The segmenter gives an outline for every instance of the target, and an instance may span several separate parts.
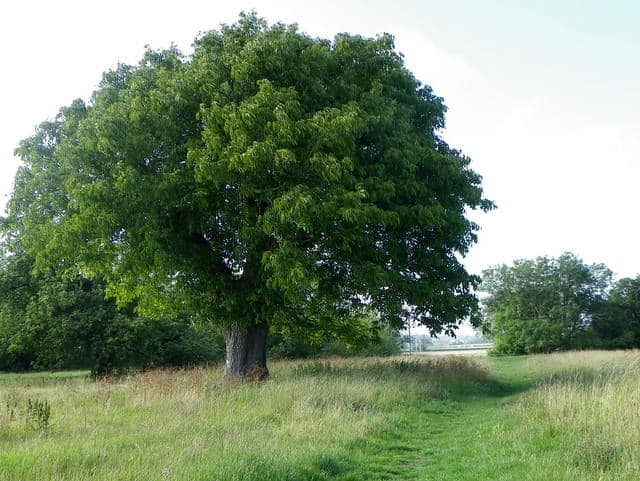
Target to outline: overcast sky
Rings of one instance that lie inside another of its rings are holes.
[[[19,161],[12,154],[20,139],[31,135],[39,122],[54,117],[58,109],[78,97],[88,99],[104,71],[120,62],[137,63],[147,43],[157,49],[174,42],[187,53],[196,34],[234,21],[241,10],[254,10],[271,21],[295,22],[308,34],[331,38],[337,32],[359,33],[370,36],[385,32],[393,33],[410,69],[423,82],[431,85],[449,107],[444,138],[473,159],[473,168],[483,176],[486,195],[497,203],[498,210],[473,217],[481,226],[479,241],[465,261],[472,272],[517,258],[559,254],[570,250],[588,262],[604,262],[622,277],[640,274],[638,205],[640,172],[640,54],[640,1],[577,1],[565,0],[517,2],[492,0],[354,1],[200,1],[25,1],[0,3],[0,44],[3,52],[0,85],[0,208],[4,206]]]

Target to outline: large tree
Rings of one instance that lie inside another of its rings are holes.
[[[503,265],[485,270],[482,274],[481,290],[486,293],[483,303],[485,318],[485,327],[494,337],[496,352],[514,354],[532,353],[586,347],[582,344],[596,314],[601,312],[606,300],[613,273],[603,264],[588,265],[571,253],[566,253],[557,258],[541,257],[516,261],[511,265]]]
[[[473,291],[476,281],[458,261],[475,241],[477,226],[465,216],[468,209],[490,209],[492,204],[483,198],[479,176],[469,168],[469,159],[450,147],[440,137],[445,111],[444,102],[407,70],[389,34],[374,39],[340,33],[333,41],[313,38],[298,31],[296,25],[268,25],[254,15],[242,15],[237,23],[196,38],[193,55],[185,57],[175,49],[147,52],[137,66],[122,65],[106,74],[88,104],[77,100],[18,147],[24,166],[19,170],[9,208],[8,235],[18,236],[40,267],[55,265],[57,270],[104,278],[108,293],[124,304],[134,301],[146,315],[157,315],[168,310],[189,311],[223,327],[227,346],[225,376],[259,378],[267,376],[265,342],[269,327],[344,329],[350,317],[371,308],[384,320],[400,327],[409,315],[435,332],[453,329],[477,304]]]

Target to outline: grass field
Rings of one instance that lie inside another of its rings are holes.
[[[640,352],[599,352],[595,351],[514,358],[452,357],[432,356],[272,363],[270,380],[261,384],[218,388],[219,369],[157,370],[112,380],[90,381],[83,372],[23,375],[0,375],[0,481],[168,480],[211,481],[244,480],[526,480],[595,480],[640,480]]]

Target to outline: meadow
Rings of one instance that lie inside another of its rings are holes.
[[[17,374],[0,374],[0,479],[4,481],[165,480],[214,481],[267,480],[469,480],[613,480],[640,480],[640,351],[613,352],[587,351],[523,357],[406,356],[391,358],[324,359],[319,361],[283,361],[271,363],[271,379],[262,383],[219,387],[220,367],[154,370],[95,381],[82,372]]]

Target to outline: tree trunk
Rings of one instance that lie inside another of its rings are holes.
[[[267,322],[257,324],[242,328],[235,326],[229,329],[224,335],[226,347],[226,357],[223,374],[222,382],[224,383],[235,380],[242,380],[255,381],[264,380],[268,375],[268,370],[266,364],[266,344],[269,327]]]

